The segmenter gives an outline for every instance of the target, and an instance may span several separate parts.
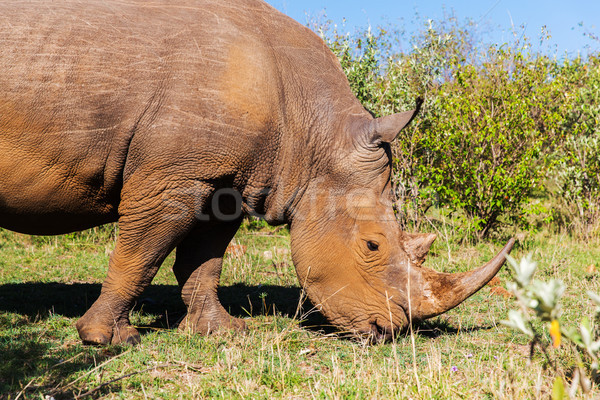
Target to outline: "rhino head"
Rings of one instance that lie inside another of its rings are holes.
[[[341,151],[329,161],[326,173],[309,183],[298,205],[291,226],[292,254],[298,277],[309,298],[331,323],[352,333],[382,340],[404,329],[412,322],[432,317],[452,309],[487,284],[501,268],[514,243],[512,238],[501,252],[486,265],[467,273],[440,273],[422,266],[431,245],[436,238],[436,234],[410,234],[400,230],[392,207],[390,143],[417,113],[420,103],[415,110],[376,119],[363,114],[348,117],[344,127],[346,139]]]

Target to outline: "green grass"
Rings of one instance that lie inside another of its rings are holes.
[[[111,226],[59,237],[33,237],[0,230],[0,399],[71,398],[89,393],[88,398],[255,398],[392,398],[437,399],[548,398],[556,374],[537,351],[531,359],[528,339],[499,323],[516,304],[487,287],[454,310],[415,327],[414,334],[404,333],[391,343],[371,346],[366,343],[338,336],[329,329],[322,329],[323,320],[306,304],[298,311],[301,294],[290,258],[288,230],[245,225],[235,238],[235,243],[247,247],[245,254],[228,255],[222,277],[221,300],[233,315],[245,317],[250,329],[244,334],[224,333],[207,337],[180,333],[174,327],[185,312],[171,270],[173,259],[169,258],[133,311],[132,320],[143,331],[142,344],[135,347],[90,347],[81,345],[74,324],[99,294],[115,234]],[[568,287],[563,303],[565,321],[574,324],[584,315],[592,315],[592,306],[585,296],[586,289],[600,293],[599,272],[586,271],[591,264],[600,269],[600,243],[581,243],[567,236],[542,232],[522,238],[512,254],[517,258],[531,252],[540,266],[539,279],[560,278]],[[484,242],[460,245],[453,231],[443,224],[437,227],[440,236],[425,264],[440,271],[463,271],[483,264],[501,247],[500,243]],[[559,371],[568,378],[575,359],[573,349],[563,346],[553,352]],[[506,268],[498,275],[503,284],[511,278]],[[600,395],[594,387],[592,398]]]

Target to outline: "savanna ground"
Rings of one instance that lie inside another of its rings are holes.
[[[249,328],[246,334],[228,332],[208,337],[179,333],[175,327],[185,311],[171,269],[173,258],[168,259],[133,311],[132,322],[142,330],[142,344],[134,347],[120,346],[94,347],[81,345],[74,324],[99,294],[116,232],[112,226],[59,237],[33,237],[0,230],[0,399],[121,398],[405,398],[424,399],[549,398],[557,372],[569,379],[575,360],[575,351],[567,345],[550,350],[550,363],[538,349],[532,355],[528,338],[499,323],[517,303],[503,288],[511,276],[508,268],[503,268],[496,280],[452,311],[414,327],[390,343],[375,345],[345,337],[330,328],[303,298],[290,258],[288,229],[270,228],[256,222],[244,224],[226,258],[219,297],[233,315],[245,318]],[[593,307],[585,294],[588,289],[599,293],[600,243],[587,243],[541,229],[538,233],[521,234],[512,255],[518,259],[529,252],[539,264],[538,279],[560,278],[568,288],[563,300],[563,322],[576,324],[584,314],[592,316]],[[499,233],[495,239],[460,244],[455,226],[441,217],[430,219],[429,229],[439,235],[425,264],[439,271],[455,272],[469,270],[487,262],[513,232]],[[597,398],[600,393],[595,387],[587,398]]]

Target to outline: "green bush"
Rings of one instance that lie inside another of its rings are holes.
[[[562,91],[561,83],[555,79],[548,81],[553,72],[554,64],[548,58],[531,56],[520,49],[515,50],[490,47],[488,59],[479,65],[463,65],[457,59],[451,78],[438,87],[435,111],[424,117],[430,120],[421,130],[420,141],[423,150],[421,168],[417,170],[420,179],[436,190],[440,203],[454,210],[462,210],[472,221],[477,233],[483,237],[497,225],[502,215],[516,221],[522,216],[523,208],[533,190],[541,185],[547,157],[560,135],[559,114],[561,105],[548,100]]]
[[[577,89],[573,96],[573,106],[566,115],[564,123],[569,133],[558,152],[558,162],[554,174],[557,180],[557,193],[563,212],[568,215],[571,230],[579,236],[587,239],[600,233],[600,58],[593,56],[585,64],[580,60],[576,60],[566,67],[564,74],[572,76],[573,84]]]
[[[426,20],[421,31],[411,39],[410,52],[397,51],[398,31],[379,29],[375,34],[371,29],[352,35],[341,35],[336,31],[323,30],[322,34],[338,57],[354,92],[375,117],[410,109],[418,96],[425,99],[421,114],[400,136],[393,146],[394,158],[393,179],[398,200],[397,208],[404,223],[418,226],[424,214],[433,206],[446,208],[463,219],[478,237],[484,237],[503,222],[527,228],[530,209],[527,205],[534,190],[548,197],[547,184],[554,186],[564,207],[570,214],[568,218],[582,221],[588,232],[598,233],[589,227],[598,225],[600,218],[600,157],[598,135],[600,100],[600,78],[598,57],[561,61],[532,51],[529,39],[523,38],[501,46],[478,43],[473,24],[449,18],[442,23]],[[542,30],[542,41],[550,37]]]

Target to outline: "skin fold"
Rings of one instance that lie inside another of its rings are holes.
[[[224,252],[245,215],[259,215],[272,225],[290,224],[293,260],[300,280],[310,298],[331,322],[354,333],[388,337],[414,320],[437,315],[460,303],[488,282],[501,266],[512,242],[490,263],[470,274],[439,274],[421,266],[435,235],[409,234],[398,229],[391,205],[389,144],[416,114],[415,110],[374,120],[353,95],[337,59],[317,35],[259,0],[115,1],[111,0],[17,1],[0,2],[0,227],[35,235],[61,234],[118,221],[119,234],[100,296],[76,325],[85,344],[138,343],[141,337],[127,319],[134,302],[152,280],[165,257],[176,248],[175,274],[188,312],[179,329],[206,334],[223,328],[244,329],[246,323],[227,314],[216,296]]]

